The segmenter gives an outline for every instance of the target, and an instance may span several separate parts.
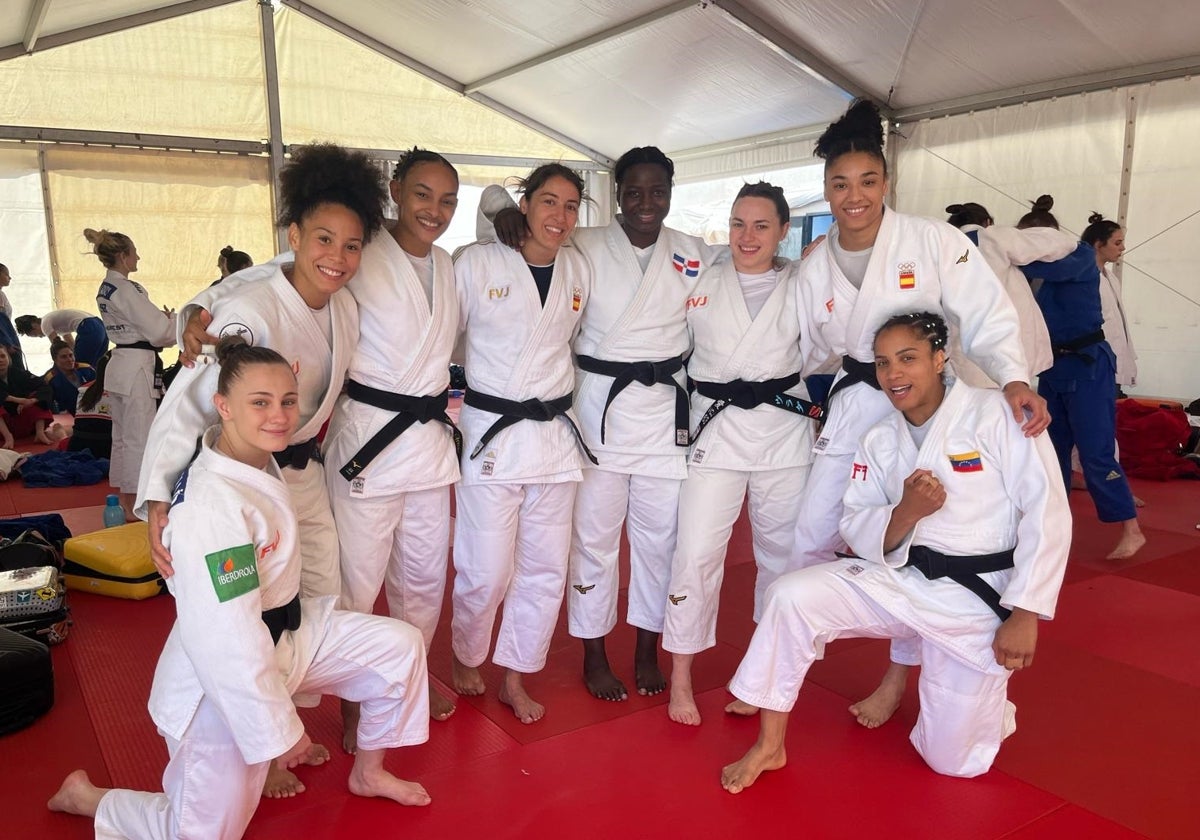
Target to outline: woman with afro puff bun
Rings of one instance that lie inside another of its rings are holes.
[[[291,494],[300,528],[301,597],[336,599],[340,593],[339,551],[317,436],[332,413],[359,338],[357,305],[345,286],[358,269],[364,246],[381,228],[387,192],[381,173],[365,155],[327,143],[300,148],[280,172],[280,226],[286,228],[290,251],[238,274],[241,283],[226,282],[204,291],[187,306],[199,306],[211,313],[210,332],[219,337],[239,335],[252,346],[267,347],[283,356],[296,374],[299,390],[300,421],[284,449],[274,454]],[[153,558],[165,578],[173,572],[161,538],[177,480],[190,462],[205,428],[219,421],[212,400],[217,384],[217,365],[199,364],[182,370],[164,400],[151,430],[139,483],[137,510],[149,523]],[[269,797],[292,796],[305,788],[291,772],[273,768],[263,793]],[[321,763],[329,756],[324,747],[314,746],[302,763]],[[318,698],[297,698],[303,706]]]

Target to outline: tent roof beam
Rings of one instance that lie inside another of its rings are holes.
[[[229,4],[240,0],[188,0],[154,9],[55,34],[41,36],[35,31],[33,40],[39,50],[43,50],[74,43],[160,21]],[[0,47],[0,61],[32,53],[34,49],[33,42],[27,47],[25,42]],[[35,17],[39,10],[36,5],[25,35],[25,41],[29,40]],[[43,19],[49,3],[41,0],[41,11]],[[36,29],[40,30],[43,21],[38,21]]]

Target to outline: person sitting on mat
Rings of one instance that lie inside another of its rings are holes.
[[[427,805],[431,799],[421,784],[397,778],[382,766],[387,749],[424,743],[428,736],[427,671],[422,636],[413,626],[389,618],[335,610],[336,595],[300,599],[299,528],[288,488],[271,454],[285,449],[299,420],[299,388],[290,364],[276,352],[230,335],[218,345],[219,381],[213,400],[221,422],[206,431],[200,453],[177,481],[164,539],[174,558],[175,573],[166,583],[176,600],[177,618],[158,662],[149,703],[150,715],[167,742],[170,758],[159,794],[94,786],[83,769],[72,772],[48,803],[49,810],[94,817],[97,838],[241,838],[257,807],[269,766],[294,767],[307,755],[312,743],[290,697],[296,693],[329,693],[362,701],[357,747],[348,787],[355,795],[388,798],[405,805]]]

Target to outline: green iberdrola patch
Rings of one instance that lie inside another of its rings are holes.
[[[215,591],[220,602],[225,602],[258,588],[259,584],[254,546],[250,544],[220,550],[205,557]]]

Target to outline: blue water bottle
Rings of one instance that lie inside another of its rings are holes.
[[[121,508],[119,496],[115,494],[111,494],[106,497],[106,505],[103,512],[103,520],[105,528],[119,526],[126,524],[125,511]]]

